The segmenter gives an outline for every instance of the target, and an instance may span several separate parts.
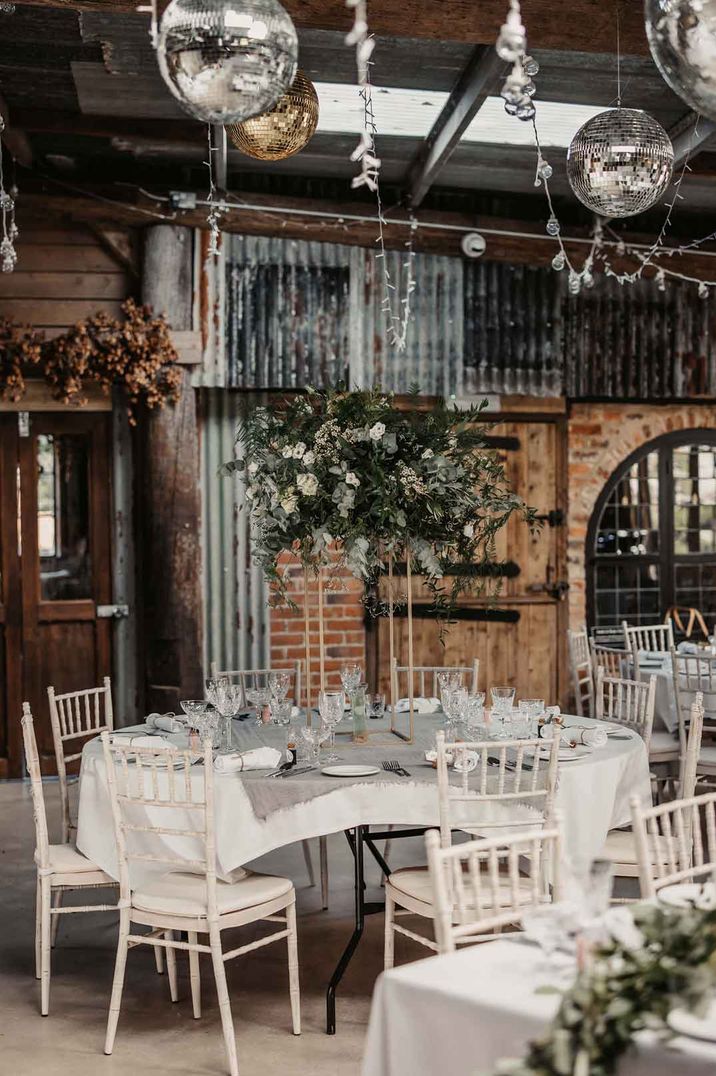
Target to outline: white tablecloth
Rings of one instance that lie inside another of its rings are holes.
[[[540,976],[543,959],[537,947],[500,939],[447,955],[429,958],[382,974],[375,988],[361,1076],[492,1076],[496,1062],[504,1057],[522,1057],[528,1042],[543,1032],[556,1011],[559,998],[554,994],[535,994],[535,986],[545,981]],[[646,1035],[640,1037],[638,1048],[619,1068],[619,1076],[712,1076],[716,1070],[716,1046],[678,1037],[667,1047]]]
[[[276,812],[263,819],[255,817],[240,773],[217,775],[215,785],[217,872],[226,879],[234,869],[274,849],[305,839],[364,825],[438,825],[437,781],[385,780],[383,774],[340,787],[314,799]],[[633,733],[628,739],[609,740],[607,746],[579,759],[561,764],[557,802],[564,815],[566,855],[576,867],[587,865],[602,849],[609,829],[630,822],[629,798],[634,794],[650,798],[649,768],[642,740]],[[79,849],[113,877],[118,876],[111,812],[100,740],[93,740],[84,747],[81,769],[77,843]],[[375,746],[376,763],[385,758],[401,760],[408,749],[392,737],[388,745]],[[197,854],[190,841],[172,839],[172,853],[189,858]],[[266,729],[267,742],[274,742],[280,730]],[[338,746],[346,762],[351,760],[351,748]],[[195,767],[191,776],[199,783],[203,780],[201,770]],[[437,729],[441,719],[422,717],[416,720],[432,722]]]

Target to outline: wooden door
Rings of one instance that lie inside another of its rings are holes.
[[[21,701],[29,700],[33,711],[43,772],[54,772],[54,755],[46,692],[50,683],[60,692],[93,686],[110,673],[111,655],[110,621],[98,615],[98,608],[111,601],[109,448],[109,422],[106,413],[41,413],[3,416],[3,447],[0,495],[4,494],[2,538],[5,615],[5,672],[11,685],[6,694],[9,772],[22,773],[21,741],[19,726]],[[12,513],[13,531],[6,520]]]
[[[566,704],[564,637],[566,625],[566,549],[564,527],[566,517],[564,474],[565,427],[562,416],[528,417],[503,418],[490,432],[491,442],[500,453],[512,486],[543,518],[541,530],[532,535],[523,521],[514,515],[497,539],[497,560],[502,567],[501,590],[495,603],[473,596],[460,598],[455,620],[441,643],[439,625],[430,617],[429,598],[420,580],[414,582],[414,656],[416,665],[468,665],[476,656],[480,661],[480,689],[499,684],[515,685],[518,696],[544,698],[550,703]],[[388,622],[380,618],[374,626],[367,646],[383,690],[388,690]],[[396,652],[400,664],[407,664],[407,622],[403,616],[396,618]]]

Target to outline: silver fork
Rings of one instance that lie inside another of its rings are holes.
[[[400,776],[410,777],[410,773],[395,760],[386,760],[381,763],[383,769],[388,772],[392,772]]]

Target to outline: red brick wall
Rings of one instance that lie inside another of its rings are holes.
[[[670,405],[666,406],[608,403],[571,405],[568,425],[568,556],[570,623],[574,629],[584,622],[586,610],[585,566],[585,544],[589,522],[598,496],[614,471],[627,456],[650,440],[670,431],[711,428],[716,425],[716,405]]]

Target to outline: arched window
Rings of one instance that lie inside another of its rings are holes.
[[[710,629],[716,617],[716,430],[694,430],[668,434],[651,441],[628,457],[610,478],[598,500],[588,528],[586,556],[587,586],[587,617],[591,626],[615,625],[625,620],[633,624],[655,622],[672,606],[696,607],[703,613]]]

